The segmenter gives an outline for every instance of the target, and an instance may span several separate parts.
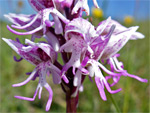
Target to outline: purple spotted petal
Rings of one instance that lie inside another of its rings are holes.
[[[120,32],[116,34],[111,35],[111,37],[107,45],[104,50],[104,52],[102,56],[102,59],[107,59],[116,54],[128,41],[133,33],[135,33],[135,31],[139,28],[137,27],[132,27],[124,31]]]
[[[14,41],[10,39],[2,38],[15,52],[19,54],[19,49],[23,47],[23,44],[19,43],[18,41]]]
[[[50,57],[52,62],[54,62],[54,61],[56,57],[56,53],[55,52],[49,44],[43,43],[35,43],[27,39],[25,39],[25,43],[26,43],[34,48],[35,46],[35,48],[40,48],[41,49],[39,52],[39,49],[37,49],[37,53],[38,51],[39,55],[43,55],[39,57],[43,60],[47,60],[49,55],[49,57]]]
[[[50,45],[43,43],[35,43],[27,39],[26,38],[26,43],[30,45],[29,46],[25,46],[16,41],[10,40],[12,39],[7,39],[3,38],[4,41],[17,53],[23,58],[33,64],[36,65],[43,61],[46,61],[50,59],[53,63],[55,59],[55,57],[56,55],[54,51],[50,46]]]
[[[70,7],[73,1],[74,0],[28,0],[28,1],[35,10],[38,11],[48,8],[56,8],[60,10],[61,12],[62,10],[62,8],[66,7]]]
[[[106,37],[98,37],[91,43],[91,47],[94,51],[94,54],[93,57],[94,55],[93,59],[99,60],[101,57],[104,51],[105,47],[107,47],[107,45],[115,28],[115,26],[113,25],[110,30],[108,34],[106,35],[104,36]]]
[[[73,0],[60,0],[61,1],[61,5],[62,7],[68,7],[69,8],[72,4],[73,3]],[[59,1],[59,0],[58,0]]]
[[[19,14],[9,13],[8,15],[4,15],[5,19],[6,18],[16,26],[20,27],[18,26],[24,26],[25,25],[32,20],[35,16],[36,15],[29,15]]]
[[[54,7],[53,0],[49,1],[44,0],[46,1],[38,0],[28,0],[28,1],[31,5],[36,11],[39,11],[46,8]]]
[[[70,34],[74,33],[78,33],[83,37],[86,42],[90,42],[92,38],[98,36],[96,33],[96,31],[94,27],[91,23],[84,19],[79,17],[79,18],[74,19],[66,25],[65,30],[65,36],[66,40],[69,40],[70,38]]]
[[[118,22],[114,20],[110,20],[103,32],[102,35],[104,35],[108,33],[110,28],[111,28],[112,25],[115,25],[116,27],[114,31],[114,34],[124,31],[126,31],[128,28],[122,25]],[[139,32],[135,32],[131,34],[133,35],[130,36],[130,40],[143,39],[144,37],[145,36],[141,33]],[[103,20],[105,21],[102,21],[99,25],[103,23],[106,23],[107,20]]]
[[[110,30],[112,25],[110,27],[107,27],[108,25],[110,25],[110,22],[111,22],[111,17],[108,18],[107,20],[105,20],[99,23],[99,25],[97,26],[96,31],[97,31],[97,33],[100,35],[100,34],[102,34],[102,33],[104,34],[108,34],[110,29]],[[106,33],[103,33],[103,32],[106,32]],[[108,31],[106,32],[106,30]],[[112,24],[115,25],[115,24]],[[105,31],[104,31],[105,30]]]
[[[62,50],[60,51],[65,50],[67,52],[71,52],[72,51],[71,57],[69,61],[64,65],[61,73],[62,75],[71,67],[73,67],[73,70],[75,70],[75,68],[79,68],[81,64],[80,60],[81,56],[81,53],[84,46],[84,42],[83,39],[75,37],[76,38],[73,38],[71,39],[60,48]]]
[[[31,48],[33,47],[30,46],[26,47],[23,45],[17,42],[10,39],[7,39],[3,38],[4,41],[18,54],[23,58],[31,63],[35,65],[40,63],[41,61],[41,60],[37,52],[35,52],[36,48],[35,50]]]

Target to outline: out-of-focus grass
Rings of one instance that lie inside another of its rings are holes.
[[[1,40],[1,70],[0,76],[1,84],[0,92],[1,94],[1,112],[37,112],[44,113],[45,106],[48,98],[47,91],[45,90],[43,91],[41,100],[36,99],[34,102],[30,102],[22,100],[16,99],[15,100],[14,95],[19,95],[23,96],[32,97],[34,93],[36,87],[38,83],[38,80],[30,82],[24,86],[17,88],[10,87],[12,84],[21,82],[27,78],[26,72],[31,72],[34,68],[31,64],[26,61],[22,61],[17,64],[13,59],[13,55],[17,55],[5,42]],[[133,41],[129,41],[126,45],[120,52],[121,55],[119,59],[121,61],[123,61],[125,69],[130,73],[137,75],[143,78],[149,78],[149,57],[150,59],[149,52],[149,21],[145,21],[132,24],[140,26],[138,31],[143,33],[146,39]],[[121,92],[112,95],[119,107],[121,111],[125,113],[130,112],[149,112],[149,83],[142,83],[132,78],[122,77],[119,83],[115,85],[112,89],[122,88]],[[84,92],[80,93],[79,100],[79,104],[78,111],[81,112],[106,112],[104,113],[111,112],[117,112],[114,106],[112,103],[107,91],[107,98],[109,98],[105,102],[100,98],[98,90],[94,82],[92,84],[89,80],[87,76],[84,83]],[[53,85],[51,78],[48,80],[54,92],[53,101],[51,107],[50,112],[65,112],[65,96],[61,89],[60,85]],[[18,37],[23,43],[25,38],[29,38],[31,36],[17,36],[7,30],[6,27],[6,23],[1,22],[1,36],[7,38],[16,39],[14,38]]]

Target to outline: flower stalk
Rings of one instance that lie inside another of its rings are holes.
[[[77,112],[78,98],[79,92],[78,92],[76,97],[72,97],[70,92],[69,90],[66,94],[66,113],[76,113]]]

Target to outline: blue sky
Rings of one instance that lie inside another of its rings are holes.
[[[115,19],[122,21],[124,17],[128,15],[132,15],[136,20],[145,20],[149,18],[150,14],[150,0],[97,0],[99,5],[104,11],[104,16],[106,17],[110,16]],[[12,13],[16,13],[17,7],[17,5],[16,4],[18,0],[0,0],[0,19],[4,19],[3,16],[5,14]],[[24,3],[23,7],[20,13],[27,14],[31,14],[36,13],[29,4],[28,1],[29,0],[21,0],[25,2]],[[92,0],[88,0],[89,2],[89,6],[92,7],[93,7],[93,5]]]

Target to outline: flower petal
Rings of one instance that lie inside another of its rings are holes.
[[[77,39],[75,36],[73,39],[73,36],[70,40],[61,47],[61,51],[62,49],[67,50],[68,50],[69,47],[72,51],[71,57],[69,61],[64,65],[61,73],[62,75],[71,67],[73,67],[74,71],[76,69],[74,68],[79,68],[81,64],[81,62],[80,62],[82,50],[84,46],[84,42],[83,39],[79,38]]]
[[[142,33],[138,32],[136,32],[131,36],[130,40],[143,39],[145,37]]]
[[[89,8],[87,0],[78,0],[74,7],[72,11],[72,14],[76,14],[79,9],[81,8],[82,10],[82,7],[85,11],[87,16],[88,14],[89,16]]]
[[[61,34],[63,31],[62,25],[59,19],[56,15],[52,14],[54,20],[55,26],[55,33],[57,34]]]
[[[101,22],[96,29],[96,30],[99,35],[107,28],[105,27],[108,26],[111,21],[111,17],[108,17],[108,19]],[[108,30],[110,30],[111,27],[110,27],[108,28],[107,29]],[[106,35],[108,33],[107,31]]]
[[[126,31],[128,28],[122,25],[118,22],[114,20],[110,20],[105,29],[103,30],[102,35],[103,35],[108,33],[111,26],[114,25],[116,26],[115,31],[114,29],[114,34],[116,34],[123,31]],[[145,37],[144,36],[143,34],[138,32],[134,32],[130,37],[130,41],[131,40],[141,39]],[[100,24],[105,22],[106,21],[102,21]]]
[[[19,47],[20,49],[23,45],[16,41],[14,41],[10,39],[2,38],[15,52],[19,54]]]
[[[28,0],[28,1],[31,5],[36,11],[39,11],[43,9],[48,8],[53,6],[53,2],[52,1],[54,0],[50,1],[46,1],[36,0]]]
[[[77,70],[76,75],[75,73],[73,84],[74,86],[78,86],[78,88],[81,84],[81,80],[82,72],[79,70]]]
[[[48,84],[48,83],[43,86],[47,89],[48,93],[49,91],[49,96],[46,106],[46,110],[47,112],[50,108],[52,101],[53,96],[53,92],[51,88]]]
[[[8,15],[4,15],[5,19],[6,18],[15,25],[18,26],[22,26],[26,24],[31,21],[34,17],[36,15],[29,15],[19,14],[9,13]]]
[[[24,29],[29,27],[32,26],[32,25],[37,19],[40,15],[38,13],[29,23],[24,25],[25,26],[18,26],[12,25],[13,28],[18,29]]]
[[[96,8],[99,8],[97,1],[98,0],[93,0],[93,3]]]
[[[14,30],[10,27],[7,25],[7,29],[11,32],[17,35],[28,35],[33,34],[41,30],[42,30],[43,26],[40,26],[35,29],[31,31],[25,32],[18,32]]]
[[[25,43],[31,46],[33,47],[31,48],[39,48],[45,52],[45,54],[46,54],[50,57],[52,62],[54,62],[54,61],[56,57],[56,53],[55,52],[49,44],[43,43],[35,43],[27,39],[25,39]],[[44,56],[43,55],[43,57],[44,57]]]
[[[95,77],[95,82],[96,84],[102,99],[105,101],[107,100],[104,90],[104,86],[103,88],[102,85],[100,81],[100,78],[99,77]]]
[[[79,35],[82,36],[86,42],[92,41],[91,40],[91,38],[96,37],[99,35],[95,33],[97,32],[96,31],[93,25],[88,21],[84,19],[79,17],[79,18],[74,19],[65,26],[65,39],[68,40],[70,39],[70,34],[74,33],[75,34],[76,32],[76,36],[77,35],[81,34]],[[80,34],[77,34],[78,33]]]
[[[94,54],[93,57],[94,55],[93,59],[99,60],[103,54],[104,50],[108,43],[113,32],[115,28],[114,24],[110,29],[109,33],[106,35],[104,36],[106,37],[98,37],[91,43],[91,47],[94,51]]]
[[[127,42],[130,38],[133,33],[139,28],[137,27],[132,27],[124,31],[120,32],[116,34],[113,34],[110,39],[107,45],[104,50],[104,52],[102,56],[102,59],[107,59],[116,54]]]

